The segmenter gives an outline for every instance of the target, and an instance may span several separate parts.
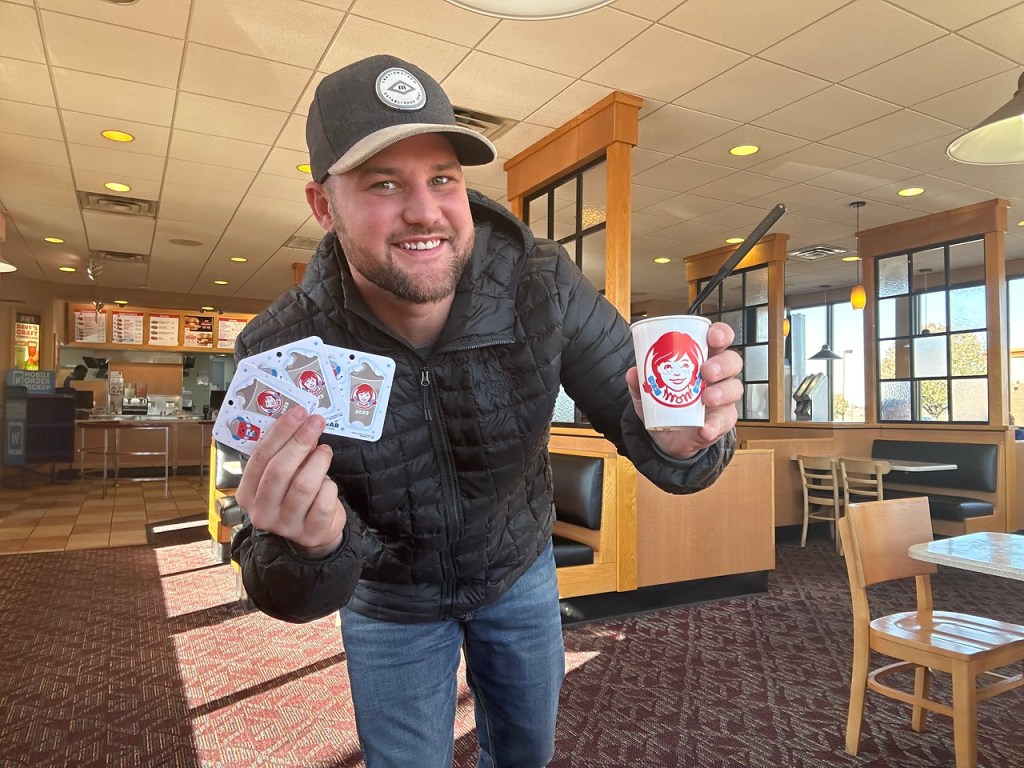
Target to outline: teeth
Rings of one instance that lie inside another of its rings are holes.
[[[439,247],[442,241],[439,238],[434,240],[405,243],[400,243],[399,247],[409,250],[425,250]]]

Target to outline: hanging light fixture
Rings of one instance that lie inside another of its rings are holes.
[[[517,20],[540,20],[564,18],[584,13],[610,4],[613,0],[447,0],[452,4],[463,9],[494,17]]]
[[[827,343],[822,345],[821,349],[809,358],[811,360],[839,360],[843,357],[837,354],[831,350]],[[824,284],[820,286],[825,292],[825,298],[826,318],[828,311],[828,294],[829,284]]]
[[[783,333],[784,338],[788,336],[790,332],[791,328],[791,322],[788,316],[783,319],[782,327]]]
[[[857,279],[855,284],[851,291],[850,298],[851,305],[854,310],[863,310],[866,304],[866,292],[861,280],[860,271],[859,240],[858,243],[858,254],[856,262]],[[866,201],[855,201],[850,203],[851,207],[855,208],[856,212],[856,225],[855,236],[860,230],[859,216],[861,208],[866,205]]]
[[[952,160],[968,164],[985,165],[995,165],[1024,163],[1024,73],[1018,80],[1017,89],[1012,99],[974,128],[953,140],[947,147],[946,154]]]

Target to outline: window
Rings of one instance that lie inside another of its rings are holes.
[[[988,423],[987,334],[983,239],[972,239],[879,258],[877,273],[879,301],[877,323],[879,378],[879,421]]]
[[[824,376],[822,383],[809,393],[811,398],[810,420],[817,422],[863,422],[865,418],[863,311],[853,309],[842,290],[843,298],[834,302],[830,293],[827,304],[809,306],[791,310],[791,331],[787,343],[787,355],[790,359],[791,386],[793,390],[809,376],[820,373]],[[840,358],[832,360],[810,358],[825,345]],[[794,404],[791,397],[789,406],[792,421]]]

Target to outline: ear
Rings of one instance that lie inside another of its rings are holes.
[[[335,228],[328,196],[324,186],[316,182],[311,181],[307,183],[305,189],[307,202],[315,218],[324,230],[330,232],[334,232]]]

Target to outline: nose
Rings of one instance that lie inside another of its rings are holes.
[[[409,187],[407,191],[403,213],[403,217],[407,223],[416,225],[427,226],[437,223],[442,215],[440,206],[432,188],[425,184],[416,184]]]

